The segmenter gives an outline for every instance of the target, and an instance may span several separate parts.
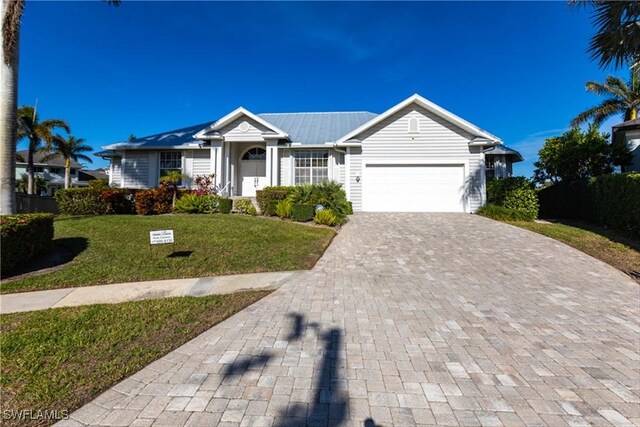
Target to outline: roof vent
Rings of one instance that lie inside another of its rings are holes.
[[[415,117],[413,117],[409,119],[408,126],[408,132],[411,133],[419,133],[419,122],[417,118]]]

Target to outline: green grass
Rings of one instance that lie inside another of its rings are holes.
[[[11,281],[4,281],[0,286],[0,293],[6,293],[146,280],[198,277],[230,274],[307,269],[311,268],[323,253],[335,234],[334,230],[306,226],[260,217],[215,214],[211,215],[187,215],[131,216],[127,215],[72,217],[57,217],[55,223],[55,244],[79,253],[71,263],[56,271]],[[149,230],[174,229],[175,248],[171,245],[149,245]],[[174,251],[193,251],[187,257],[167,257]]]
[[[2,411],[39,410],[73,411],[123,379],[220,322],[270,293],[272,291],[253,291],[232,294],[201,297],[185,297],[122,303],[113,305],[97,305],[0,315],[0,350],[2,354],[0,402]],[[25,422],[3,420],[3,425],[25,425]],[[43,425],[31,420],[31,425]]]
[[[583,223],[571,222],[540,223],[519,221],[509,223],[560,241],[600,260],[624,272],[637,280],[640,276],[640,243],[625,237],[614,231]]]

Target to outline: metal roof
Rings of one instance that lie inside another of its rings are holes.
[[[633,129],[640,128],[640,118],[636,118],[638,119],[631,120],[612,126],[612,128],[615,132],[615,130],[624,129]]]
[[[140,149],[163,148],[169,148],[185,146],[198,143],[193,137],[194,134],[210,125],[212,121],[200,124],[191,126],[135,139],[131,141],[116,143],[103,147],[108,150],[125,149]]]
[[[336,140],[374,118],[377,114],[369,112],[310,112],[306,113],[270,113],[258,114],[258,116],[288,133],[292,142],[304,145],[321,144],[328,142],[332,142]]]
[[[501,155],[514,156],[515,158],[512,162],[518,162],[524,160],[522,156],[519,152],[504,145],[497,145],[483,150],[485,154],[497,155]]]
[[[46,161],[42,159],[50,153],[42,152],[39,151],[34,153],[33,158],[34,165],[47,165],[57,167],[65,167],[65,161],[63,157],[59,155],[57,155]],[[23,161],[17,161],[17,163],[26,164],[28,157],[28,150],[21,150],[16,152],[17,157],[23,159]],[[70,164],[71,168],[82,168],[81,164],[71,159]]]

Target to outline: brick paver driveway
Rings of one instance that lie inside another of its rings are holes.
[[[621,273],[573,249],[539,235],[471,215],[423,214],[359,214],[343,229],[316,267],[251,307],[220,324],[126,380],[73,414],[68,424],[200,426],[229,425],[434,425],[640,425],[640,287]]]

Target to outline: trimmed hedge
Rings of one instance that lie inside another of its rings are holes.
[[[219,197],[215,195],[191,193],[193,194],[186,194],[176,201],[174,209],[173,208],[174,213],[208,214],[216,213],[218,209],[218,201]]]
[[[261,211],[263,215],[270,216],[275,215],[275,206],[278,201],[286,199],[295,187],[285,186],[273,186],[269,187],[265,187],[263,190],[256,191],[256,199]]]
[[[315,214],[315,206],[310,204],[293,204],[291,211],[291,220],[299,222],[305,222],[310,221],[314,218]]]
[[[96,186],[87,188],[74,188],[57,190],[55,196],[60,214],[75,215],[127,214],[135,214],[135,195],[138,190],[130,189],[98,188]]]
[[[24,265],[30,260],[35,257],[49,253],[53,248],[53,234],[54,236],[53,214],[23,214],[0,216],[0,242],[2,249],[0,266],[3,277]]]
[[[218,211],[223,214],[228,214],[231,212],[233,205],[233,200],[228,198],[220,198],[218,201]]]
[[[527,212],[519,209],[514,209],[492,204],[487,204],[476,211],[476,214],[499,221],[532,221],[536,218]]]
[[[171,213],[172,211],[173,197],[173,189],[167,183],[162,183],[157,188],[140,191],[136,194],[135,201],[135,205],[136,213],[140,215],[153,215]],[[178,191],[177,198],[182,194]]]
[[[242,214],[246,214],[254,216],[257,214],[255,207],[250,199],[234,199],[234,206],[235,210]]]
[[[587,221],[604,226],[615,228],[635,238],[640,238],[640,173],[632,173],[604,175],[584,180],[558,183],[538,191],[540,203],[540,211],[543,216]]]

